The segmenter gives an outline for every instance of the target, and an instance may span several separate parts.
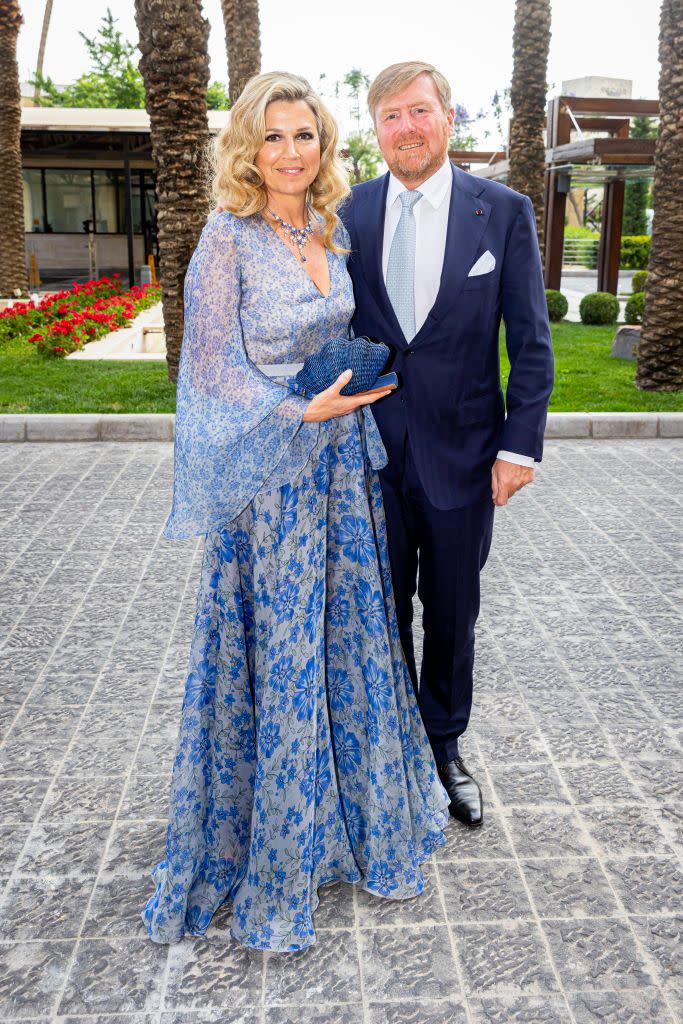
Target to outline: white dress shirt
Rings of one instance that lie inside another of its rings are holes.
[[[447,158],[440,168],[418,188],[423,197],[413,207],[416,229],[415,273],[414,277],[415,297],[415,320],[416,334],[424,323],[436,299],[439,288],[445,249],[452,181],[451,162]],[[398,196],[406,187],[390,173],[386,202],[382,256],[382,266],[385,283],[391,243],[403,209]],[[534,459],[528,456],[499,450],[497,458],[520,465],[534,468]]]

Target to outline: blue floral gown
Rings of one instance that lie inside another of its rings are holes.
[[[162,944],[204,934],[219,905],[231,901],[231,935],[240,943],[260,950],[293,951],[312,945],[319,886],[337,879],[356,884],[381,898],[402,899],[418,896],[425,884],[420,865],[445,838],[449,798],[439,780],[400,645],[388,559],[381,489],[369,454],[373,421],[361,411],[315,425],[286,481],[272,474],[235,516],[232,496],[225,495],[227,520],[206,531],[192,645],[173,766],[165,856],[151,871],[157,887],[141,913],[151,939]],[[246,354],[254,364],[301,361],[331,336],[347,335],[354,302],[344,254],[328,253],[330,292],[324,297],[296,258],[261,217],[237,218],[227,213],[210,217],[186,277],[186,326],[193,318],[191,281],[202,283],[205,304],[219,249],[231,248],[229,267],[213,282],[226,316],[238,319]],[[340,222],[336,240],[347,247],[349,238]],[[294,400],[281,379],[285,404]]]

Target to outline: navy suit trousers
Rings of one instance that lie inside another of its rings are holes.
[[[480,572],[487,560],[492,538],[494,506],[491,496],[466,507],[449,510],[436,509],[429,501],[419,480],[406,433],[402,451],[389,451],[389,463],[380,473],[387,525],[388,547],[401,641],[424,723],[437,763],[458,757],[458,738],[466,729],[470,715],[473,691],[474,630],[480,604]],[[416,590],[423,608],[424,645],[419,687],[415,661],[412,629],[414,597]]]

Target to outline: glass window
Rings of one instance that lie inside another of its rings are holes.
[[[153,219],[156,207],[154,185],[154,177],[152,171],[146,171],[143,176],[144,188],[144,204],[145,219],[148,225]]]
[[[45,169],[48,220],[54,232],[84,232],[84,221],[93,218],[90,174],[90,170],[65,170]]]
[[[91,172],[87,169],[69,170],[48,168],[45,172],[48,223],[51,231],[84,233],[84,222],[92,218]],[[125,234],[125,173],[119,169],[92,170],[95,198],[95,230],[102,234]],[[132,174],[133,233],[141,234],[144,226],[148,233],[155,209],[154,172],[134,170]],[[24,220],[26,232],[44,230],[41,172],[37,167],[23,170]]]
[[[43,210],[41,176],[41,170],[37,168],[23,169],[24,224],[24,232],[43,231]]]
[[[118,172],[114,170],[94,170],[96,225],[96,232],[101,233],[116,233],[118,229],[117,222],[117,204]]]
[[[137,172],[133,170],[132,175],[132,195],[133,229],[134,233],[141,233],[141,212],[140,197],[139,176]],[[119,195],[119,232],[126,233],[126,219],[125,174],[122,170],[119,175],[118,181]]]

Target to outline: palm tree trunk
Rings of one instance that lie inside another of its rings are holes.
[[[683,390],[683,144],[683,0],[663,0],[661,9],[659,43],[660,73],[659,84],[660,122],[655,155],[653,196],[654,200],[654,215],[642,329],[637,358],[636,387],[645,390],[668,391]]]
[[[550,0],[516,0],[513,40],[513,69],[511,87],[512,119],[510,133],[510,167],[507,183],[510,187],[529,196],[534,206],[540,248],[543,252],[543,216],[544,192],[547,67],[551,27]]]
[[[226,46],[228,58],[229,84],[229,94],[232,104],[238,98],[247,81],[255,75],[260,73],[261,64],[259,15],[258,0],[221,0],[226,37]]]
[[[0,296],[28,295],[28,281],[26,269],[21,143],[21,94],[16,54],[18,33],[23,20],[17,0],[3,0],[0,4],[0,224],[2,228],[2,243],[0,247]]]
[[[150,118],[151,140],[155,171],[156,201],[163,311],[165,328],[169,380],[176,381],[183,333],[183,290],[185,273],[208,213],[206,150],[209,139],[206,95],[209,79],[208,48],[209,23],[201,14],[201,0],[135,0],[135,13],[142,56],[138,65],[145,84],[146,108]]]
[[[46,41],[52,12],[53,0],[46,0],[42,28],[37,60],[36,71],[36,78],[42,77],[44,57],[46,45]],[[37,81],[34,90],[34,102],[37,103],[40,96],[40,86]]]

